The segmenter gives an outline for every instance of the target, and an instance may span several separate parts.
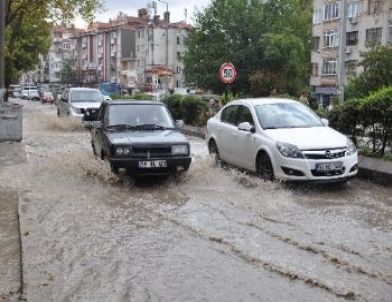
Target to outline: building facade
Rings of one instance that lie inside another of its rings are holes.
[[[159,16],[150,18],[146,9],[140,9],[137,17],[132,17],[121,14],[107,23],[95,23],[90,26],[87,31],[81,33],[74,38],[75,42],[77,55],[76,66],[80,83],[87,85],[94,85],[102,83],[118,83],[125,89],[137,89],[149,91],[154,91],[167,88],[184,87],[185,81],[183,74],[183,68],[182,57],[185,51],[185,40],[191,27],[184,22],[170,23],[169,13],[165,13],[165,17],[161,20]]]
[[[313,29],[313,49],[311,55],[311,71],[310,84],[320,104],[324,106],[328,106],[334,97],[341,97],[344,93],[344,86],[348,84],[349,77],[361,71],[357,64],[360,59],[360,53],[369,51],[376,42],[385,45],[392,44],[392,0],[314,0]]]

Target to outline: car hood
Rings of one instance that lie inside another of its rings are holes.
[[[302,150],[321,149],[336,148],[345,147],[346,145],[347,137],[331,128],[327,127],[314,127],[310,128],[295,128],[273,129],[264,130],[271,138],[277,142],[283,142],[295,145]]]
[[[153,131],[130,131],[112,132],[106,131],[106,134],[112,144],[118,145],[125,144],[167,144],[186,143],[188,142],[185,136],[176,130],[155,130]]]
[[[73,102],[72,101],[71,106],[76,108],[83,109],[90,108],[97,109],[101,106],[101,102]]]

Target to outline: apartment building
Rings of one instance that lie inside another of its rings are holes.
[[[185,39],[191,27],[184,22],[170,23],[169,12],[165,12],[163,20],[159,16],[149,17],[147,9],[139,9],[137,17],[128,16],[121,14],[107,23],[94,23],[87,30],[76,37],[77,63],[77,69],[80,82],[86,85],[91,85],[108,82],[121,84],[124,89],[138,89],[150,91],[169,88],[182,87],[186,84],[183,74],[184,67],[181,59],[185,50]]]
[[[77,55],[75,42],[73,38],[78,34],[84,30],[76,28],[73,24],[61,24],[54,27],[51,34],[52,43],[47,55],[41,56],[40,64],[35,74],[35,78],[36,82],[51,83],[61,82],[60,74],[63,64],[67,61],[74,65]]]
[[[311,55],[311,71],[310,84],[316,97],[323,106],[328,106],[333,97],[341,97],[344,93],[344,86],[347,85],[349,77],[361,71],[357,64],[360,59],[360,53],[370,50],[374,43],[379,43],[384,45],[392,44],[392,0],[314,0],[313,29],[313,49]]]

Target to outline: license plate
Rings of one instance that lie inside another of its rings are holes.
[[[320,172],[327,172],[331,171],[340,170],[343,168],[343,163],[341,162],[330,162],[328,163],[320,163],[316,164],[316,170]]]
[[[141,169],[148,168],[166,168],[167,166],[167,161],[165,160],[155,160],[151,161],[139,161],[139,168],[143,168]]]

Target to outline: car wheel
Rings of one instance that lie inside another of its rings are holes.
[[[209,144],[209,152],[210,154],[214,154],[215,163],[219,165],[222,163],[222,162],[217,145],[216,144],[215,140],[211,140]]]
[[[113,165],[108,159],[106,155],[105,153],[104,155],[104,151],[101,151],[102,157],[102,159],[110,165],[111,172],[114,174],[118,174],[118,169],[116,169]]]
[[[60,117],[60,112],[58,108],[57,109],[57,116]]]
[[[269,181],[273,181],[274,177],[273,167],[270,159],[267,153],[263,152],[261,152],[258,156],[256,162],[256,170],[259,177],[265,180]]]

